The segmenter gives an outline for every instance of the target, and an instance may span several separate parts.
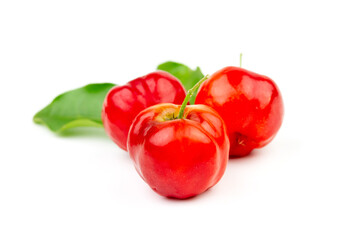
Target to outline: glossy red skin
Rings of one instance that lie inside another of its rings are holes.
[[[144,110],[136,117],[129,132],[128,145],[129,154],[135,165],[136,170],[143,179],[154,191],[163,196],[174,198],[185,199],[200,194],[216,184],[220,179],[224,173],[227,164],[229,151],[229,141],[226,132],[226,128],[223,121],[216,111],[204,105],[195,105],[187,106],[185,110],[183,119],[176,119],[168,120],[178,115],[180,106],[172,104],[159,104]]]
[[[282,123],[284,111],[283,101],[279,90],[275,83],[268,77],[254,73],[239,67],[225,67],[214,74],[200,86],[195,103],[208,105],[216,110],[224,120],[226,124],[230,141],[230,155],[235,157],[248,155],[254,148],[260,148],[268,144],[274,138]]]
[[[166,72],[162,71],[157,71],[138,78],[129,82],[125,85],[121,86],[117,86],[111,89],[104,100],[102,112],[102,119],[105,130],[112,140],[122,149],[127,150],[127,138],[131,123],[138,113],[144,109],[159,103],[170,103],[181,104],[186,95],[186,91],[181,83],[177,78]]]

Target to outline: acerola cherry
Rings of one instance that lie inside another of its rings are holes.
[[[128,140],[128,148],[130,156],[133,160],[137,171],[143,179],[154,191],[163,196],[182,199],[191,197],[200,194],[216,184],[222,176],[225,170],[227,164],[229,152],[229,143],[224,122],[216,111],[204,105],[195,105],[185,106],[194,91],[190,90],[181,107],[173,104],[159,104],[148,108],[139,113],[130,128]]]
[[[166,72],[162,71],[157,71],[138,78],[129,82],[125,85],[112,88],[107,95],[104,101],[102,113],[102,119],[105,130],[112,140],[122,149],[127,150],[126,144],[127,144],[128,131],[133,120],[140,111],[146,108],[159,103],[170,103],[181,104],[186,94],[185,90],[181,83],[177,78]]]
[[[274,81],[265,76],[254,73],[239,67],[225,67],[215,73],[207,80],[200,87],[195,103],[208,105],[216,110],[224,120],[226,124],[230,141],[230,156],[244,156],[248,154],[255,148],[260,148],[265,146],[274,138],[282,123],[284,110],[282,97],[279,90]]]

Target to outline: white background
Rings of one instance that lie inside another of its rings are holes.
[[[0,5],[0,127],[0,239],[297,239],[360,239],[360,193],[359,118],[360,14],[356,1],[117,1],[31,1],[1,0]],[[285,104],[285,116],[282,128],[272,143],[246,158],[231,160],[223,179],[211,190],[197,197],[184,201],[166,199],[153,192],[138,176],[127,154],[110,141],[102,129],[78,129],[59,136],[32,122],[33,115],[60,93],[89,83],[110,82],[121,84],[153,71],[159,63],[169,60],[185,63],[193,68],[200,66],[205,74],[229,65],[238,65],[240,51],[244,54],[242,67],[268,76],[275,80],[282,92]]]

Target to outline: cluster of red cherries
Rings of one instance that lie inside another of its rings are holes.
[[[187,93],[179,80],[167,72],[157,71],[131,81],[125,85],[112,88],[107,95],[103,104],[102,119],[106,132],[119,147],[128,151],[137,171],[142,178],[155,192],[166,197],[183,199],[195,196],[202,193],[216,184],[224,174],[229,157],[243,157],[249,154],[254,148],[262,148],[274,138],[282,123],[284,110],[282,97],[278,88],[274,81],[267,77],[238,67],[225,67],[210,76],[206,76],[191,89]],[[195,93],[199,87],[194,106],[188,104],[191,95]]]

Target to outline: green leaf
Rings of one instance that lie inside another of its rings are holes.
[[[103,102],[107,93],[116,84],[108,83],[100,83],[96,84],[90,84],[74,90],[66,92],[58,96],[47,106],[36,114],[33,119],[35,123],[45,124],[49,129],[55,132],[60,132],[70,128],[83,126],[102,127],[101,113]]]
[[[204,76],[199,67],[198,67],[194,70],[191,69],[185,65],[178,63],[169,61],[159,65],[156,69],[161,70],[168,72],[178,78],[182,83],[187,91],[193,87],[198,81],[204,77]],[[197,93],[197,92],[191,97],[190,102],[192,104],[194,104]]]

